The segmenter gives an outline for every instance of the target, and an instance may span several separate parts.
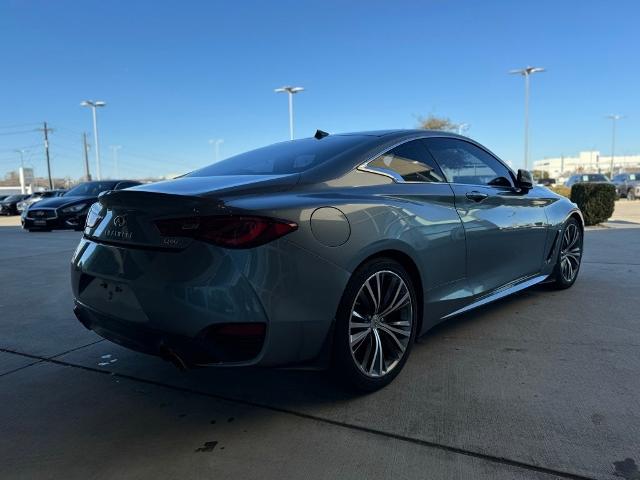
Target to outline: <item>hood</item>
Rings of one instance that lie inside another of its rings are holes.
[[[97,201],[97,197],[87,196],[64,196],[62,197],[58,197],[48,198],[37,201],[37,208],[58,208],[67,206],[78,203],[85,202],[93,202]]]
[[[142,185],[127,189],[129,191],[142,191],[146,192],[188,196],[218,197],[222,194],[232,193],[234,194],[257,193],[290,189],[298,182],[300,175],[296,173],[284,175],[239,175],[196,177],[182,177],[172,180],[165,181]]]

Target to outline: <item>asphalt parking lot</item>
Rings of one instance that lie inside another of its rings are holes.
[[[27,233],[14,226],[0,226],[0,473],[2,479],[90,478],[239,478],[243,479],[306,478],[550,479],[555,478],[640,479],[640,318],[638,312],[640,285],[640,225],[622,221],[619,228],[596,228],[586,232],[585,255],[580,277],[572,289],[558,293],[540,286],[448,322],[420,340],[402,374],[385,390],[366,396],[352,396],[335,387],[324,373],[281,370],[200,369],[182,373],[162,360],[127,351],[84,329],[73,316],[67,266],[80,234],[73,232]]]

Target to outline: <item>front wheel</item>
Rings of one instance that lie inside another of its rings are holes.
[[[583,231],[579,222],[574,217],[570,217],[565,223],[561,232],[560,244],[556,263],[553,274],[555,278],[553,286],[558,289],[564,289],[569,288],[575,283],[581,264],[583,249]]]
[[[332,362],[336,374],[340,376],[349,388],[361,391],[374,391],[387,385],[396,377],[403,367],[409,355],[416,334],[418,306],[416,294],[410,277],[402,265],[391,259],[382,258],[369,261],[356,270],[346,288],[337,314]]]
[[[633,189],[629,189],[627,193],[626,198],[631,201],[635,200],[636,198],[635,194],[635,190]]]

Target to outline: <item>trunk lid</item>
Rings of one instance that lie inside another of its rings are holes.
[[[175,218],[186,218],[213,215],[224,215],[230,213],[222,198],[226,196],[252,194],[283,190],[294,186],[297,182],[299,175],[249,175],[206,177],[184,177],[174,180],[143,185],[128,189],[105,192],[99,196],[99,205],[92,207],[84,234],[101,242],[141,248],[184,249],[195,240],[186,236],[162,236],[155,222],[159,220]],[[91,220],[96,217],[100,217],[99,221],[93,226]]]

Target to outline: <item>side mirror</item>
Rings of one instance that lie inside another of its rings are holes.
[[[525,190],[529,190],[533,188],[534,184],[532,174],[528,171],[523,169],[519,169],[517,173],[517,187]]]

